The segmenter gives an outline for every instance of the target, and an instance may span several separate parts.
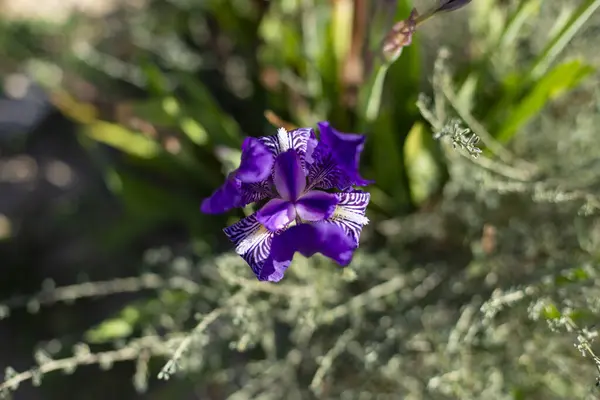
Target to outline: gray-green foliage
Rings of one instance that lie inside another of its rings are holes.
[[[362,245],[350,267],[341,270],[319,256],[308,260],[298,256],[280,284],[257,283],[242,259],[231,252],[218,253],[211,235],[216,220],[198,216],[194,198],[148,185],[112,166],[106,174],[113,190],[129,208],[126,233],[120,224],[118,242],[126,246],[131,235],[163,221],[184,221],[192,234],[194,242],[181,251],[167,248],[148,251],[146,262],[152,273],[124,280],[47,290],[34,299],[37,307],[59,301],[151,289],[156,292],[150,300],[138,300],[88,332],[71,356],[51,342],[37,353],[39,366],[22,374],[9,370],[3,388],[58,370],[70,371],[78,365],[136,361],[135,385],[142,392],[150,380],[170,377],[166,398],[178,397],[196,383],[218,390],[227,399],[381,398],[430,399],[579,399],[593,396],[598,360],[593,357],[596,319],[600,311],[598,265],[600,223],[594,127],[596,101],[586,102],[586,114],[565,103],[584,93],[595,93],[594,59],[554,58],[574,26],[587,21],[598,2],[579,1],[540,44],[534,35],[533,54],[521,54],[518,44],[529,43],[521,35],[538,26],[537,11],[546,14],[550,3],[530,0],[512,1],[506,9],[488,0],[473,2],[474,61],[452,72],[453,57],[443,50],[433,69],[422,73],[433,78],[431,94],[418,97],[418,44],[415,40],[394,66],[382,72],[387,79],[373,116],[364,111],[373,102],[359,100],[355,109],[340,104],[340,60],[347,44],[330,41],[343,34],[348,15],[315,0],[313,8],[302,8],[295,2],[282,2],[261,20],[258,31],[268,45],[260,49],[256,62],[276,67],[286,91],[265,91],[268,104],[300,125],[326,118],[336,120],[344,127],[365,127],[373,144],[366,162],[367,169],[380,184],[371,188],[374,199],[373,223],[364,230]],[[87,121],[86,131],[93,139],[109,144],[133,156],[139,163],[168,174],[186,189],[191,181],[205,192],[218,184],[221,165],[225,171],[237,153],[223,150],[214,164],[196,156],[209,153],[218,145],[233,146],[241,137],[241,127],[222,110],[204,86],[182,71],[166,75],[150,64],[132,66],[133,75],[149,81],[154,98],[136,104],[138,113],[155,124],[181,131],[184,154],[170,155],[157,141],[104,121]],[[225,2],[211,1],[212,16],[238,34],[252,17],[251,12],[232,10]],[[170,77],[191,96],[188,104],[169,92]],[[153,16],[138,16],[155,22],[135,31],[143,39],[146,27],[161,31]],[[34,303],[21,300],[3,305],[2,310]],[[406,216],[404,202],[423,207]],[[409,2],[402,2],[397,13],[406,18]],[[314,10],[335,16],[331,25]],[[359,121],[353,126],[347,113],[355,112]],[[324,38],[322,47],[315,46],[314,35]],[[441,147],[427,138],[438,133]],[[113,351],[93,347],[113,343]],[[193,5],[180,1],[183,10]]]

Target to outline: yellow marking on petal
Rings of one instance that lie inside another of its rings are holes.
[[[277,134],[278,140],[280,145],[280,149],[281,153],[282,153],[288,150],[292,146],[289,142],[289,136],[287,130],[282,127],[278,129]]]
[[[266,239],[266,238],[270,233],[267,228],[261,225],[246,236],[237,246],[235,250],[238,255],[243,255],[251,249],[255,247],[257,244]]]
[[[346,208],[343,206],[337,206],[331,219],[338,220],[344,220],[356,223],[362,225],[366,225],[369,223],[369,219],[365,216],[350,209]]]

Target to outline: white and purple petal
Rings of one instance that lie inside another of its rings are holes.
[[[315,136],[312,128],[299,128],[294,130],[288,131],[283,128],[279,128],[277,134],[258,138],[265,147],[270,151],[274,158],[285,151],[292,149],[296,150],[297,154],[299,155],[302,166],[304,167],[305,158],[307,151],[308,143],[310,138]]]
[[[315,159],[314,161],[313,155],[319,143],[319,142],[314,132],[314,130],[310,129],[309,137],[307,143],[306,151],[305,156],[305,166],[314,163]]]
[[[345,133],[340,132],[333,128],[327,121],[317,123],[320,133],[320,142],[327,146],[339,169],[345,173],[352,182],[352,185],[365,186],[373,182],[364,179],[360,176],[359,169],[360,156],[364,148],[366,136],[357,134]]]
[[[250,216],[239,221],[223,230],[226,235],[234,244],[236,253],[242,257],[249,265],[256,276],[260,279],[263,264],[270,254],[271,250],[271,244],[275,233],[268,230],[258,221],[255,214]]]
[[[336,195],[321,191],[310,191],[299,198],[295,204],[296,212],[298,216],[303,220],[312,222],[321,221],[332,217],[338,203],[338,199]]]
[[[331,189],[336,189],[343,190],[353,185],[353,181],[351,177],[340,168],[338,163],[334,158],[328,146],[321,142],[316,147],[312,155],[312,162],[308,164],[307,178],[308,188]]]
[[[277,197],[276,191],[274,193],[272,181],[269,179],[264,181],[256,183],[241,183],[241,197],[242,195],[241,207],[269,198]]]
[[[333,224],[322,222],[307,224],[302,224],[291,227],[273,238],[270,255],[265,261],[258,276],[258,280],[277,282],[283,278],[285,272],[290,265],[296,251],[308,258],[318,253],[330,258],[342,266],[348,265],[352,258],[356,246],[350,237],[339,227]]]
[[[332,216],[328,221],[342,228],[358,247],[360,234],[364,225],[368,224],[369,220],[365,215],[367,206],[370,199],[370,194],[366,192],[358,191],[351,192],[335,193],[335,195],[338,199],[338,204]]]
[[[274,167],[273,180],[275,187],[281,198],[294,202],[302,193],[306,187],[306,175],[301,165],[299,156],[295,150],[290,149],[277,156]]]

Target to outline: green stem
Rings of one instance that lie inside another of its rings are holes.
[[[381,105],[384,83],[387,72],[391,64],[385,63],[379,67],[372,87],[371,92],[368,98],[365,116],[367,122],[371,123],[377,119]]]

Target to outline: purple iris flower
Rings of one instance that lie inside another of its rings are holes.
[[[365,186],[372,182],[361,177],[358,170],[361,153],[364,147],[365,135],[341,133],[330,126],[328,122],[319,122],[320,142],[311,128],[302,128],[290,131],[280,128],[276,135],[257,138],[247,138],[243,144],[240,167],[230,175],[224,184],[202,203],[201,210],[206,213],[218,213],[259,201],[268,200],[257,212],[223,230],[236,247],[236,252],[246,260],[259,280],[280,281],[297,251],[307,257],[320,252],[344,267],[350,263],[354,250],[358,247],[361,230],[368,222],[365,213],[370,197],[369,193],[353,189],[353,186]]]

